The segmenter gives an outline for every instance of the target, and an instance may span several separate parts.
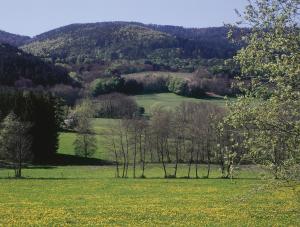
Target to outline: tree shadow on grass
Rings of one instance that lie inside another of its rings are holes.
[[[96,166],[111,165],[115,164],[113,162],[105,160],[94,158],[87,158],[78,156],[63,154],[56,154],[55,156],[46,162],[42,163],[38,163],[42,165],[57,166],[69,166],[73,165],[78,166]]]
[[[53,169],[58,168],[56,166],[48,165],[31,165],[29,166],[25,166],[24,169]]]
[[[114,162],[95,158],[87,158],[78,156],[63,154],[56,154],[55,156],[49,159],[31,164],[24,163],[24,168],[33,169],[50,169],[55,168],[58,166],[73,166],[71,165],[78,166],[102,166],[106,165],[106,166],[110,165],[114,165]],[[0,161],[0,169],[5,169],[10,168],[12,167],[11,163],[7,163],[2,161]]]
[[[170,178],[160,177],[138,177],[134,178],[130,177],[125,178],[119,177],[120,178],[113,177],[111,178],[118,179],[122,179],[126,180],[130,179],[131,180],[161,180],[176,181],[180,180],[195,181],[202,181],[211,180],[230,181],[249,180],[264,180],[258,177],[246,177],[236,178],[232,178],[214,177],[209,178],[205,177],[198,177],[200,178],[193,177],[187,178],[189,177],[181,177],[173,178],[175,177]]]
[[[101,178],[89,177],[25,177],[17,178],[12,176],[8,176],[6,177],[0,177],[0,180],[48,180],[54,180],[52,181],[59,180],[57,181],[62,180],[98,180]]]

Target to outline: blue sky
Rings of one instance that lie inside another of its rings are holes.
[[[220,26],[224,23],[231,23],[237,20],[234,9],[243,10],[248,0],[0,0],[0,30],[6,31],[19,34],[33,36],[52,29],[65,25],[73,23],[79,23],[109,21],[134,21],[146,23],[177,25],[188,27],[199,27]]]

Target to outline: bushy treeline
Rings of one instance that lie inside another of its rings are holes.
[[[119,77],[113,77],[111,78],[101,78],[94,80],[91,84],[91,92],[93,96],[99,96],[97,95],[107,94],[113,92],[122,92],[120,91],[124,90],[124,85],[125,81],[123,78]]]
[[[221,128],[222,119],[225,115],[225,109],[209,103],[183,103],[173,111],[167,110],[159,106],[153,109],[151,115],[150,120],[140,117],[125,118],[119,121],[117,126],[111,130],[108,134],[110,141],[109,147],[116,163],[116,177],[128,177],[128,170],[131,165],[133,169],[133,177],[137,177],[137,167],[141,165],[141,177],[145,177],[145,170],[148,163],[161,163],[162,169],[165,178],[176,178],[180,162],[188,165],[188,171],[185,175],[189,178],[193,175],[200,178],[199,165],[207,165],[207,171],[204,177],[209,177],[212,162],[220,165],[221,171],[223,177],[231,177],[233,173],[233,165],[245,161],[246,155],[246,149],[240,145],[241,136],[232,132],[229,128]],[[174,172],[168,172],[167,170],[169,165],[174,166]],[[195,166],[195,173],[192,175],[192,166]]]
[[[195,97],[197,98],[205,96],[207,92],[214,93],[220,95],[233,95],[239,92],[230,86],[233,80],[223,75],[211,75],[208,71],[204,70],[199,70],[191,77],[169,76],[151,75],[151,74],[139,77],[135,76],[130,77],[130,76],[106,78],[102,78],[94,80],[91,84],[91,94],[95,97],[99,95],[106,94],[113,92],[117,92],[134,95],[135,94],[154,93],[171,92],[180,95],[190,97]]]
[[[47,163],[53,158],[56,153],[58,146],[58,134],[63,118],[63,112],[60,100],[50,94],[34,91],[25,91],[9,89],[0,89],[0,122],[4,121],[8,115],[13,114],[18,121],[31,125],[28,130],[28,135],[31,139],[30,150],[32,154],[32,161],[40,163],[43,162]],[[7,157],[1,157],[5,160]]]
[[[216,75],[220,78],[221,77],[227,77],[233,79],[235,75],[239,75],[239,70],[237,66],[233,64],[233,62],[229,60],[224,61],[223,59],[186,59],[174,58],[176,59],[168,58],[164,59],[159,57],[148,60],[141,59],[137,60],[129,60],[121,59],[110,61],[97,61],[96,63],[68,64],[55,64],[66,68],[70,71],[69,75],[70,75],[72,79],[83,84],[87,84],[91,82],[96,79],[101,78],[118,77],[122,76],[126,77],[131,76],[130,74],[143,72],[151,74],[157,72],[171,72],[194,73],[200,67],[207,69],[211,76]]]

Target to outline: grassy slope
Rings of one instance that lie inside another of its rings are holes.
[[[157,94],[139,95],[135,96],[137,101],[138,105],[145,107],[145,113],[149,114],[151,107],[157,105],[161,105],[168,108],[174,108],[179,105],[182,101],[201,102],[210,102],[215,103],[219,105],[224,105],[224,100],[220,99],[200,99],[190,98],[179,96],[175,94],[169,93],[160,93],[162,94]],[[107,139],[105,136],[105,131],[110,129],[111,125],[116,124],[117,120],[111,119],[95,119],[93,123],[95,130],[98,134],[97,136],[98,148],[94,156],[95,158],[99,158],[107,160],[111,160],[110,155],[107,149]],[[61,133],[60,138],[59,153],[66,154],[74,154],[73,141],[75,140],[76,134],[74,133]]]
[[[174,108],[184,101],[189,102],[210,102],[215,104],[224,106],[225,105],[225,101],[224,99],[212,98],[199,99],[180,96],[172,93],[159,93],[157,94],[151,94],[139,95],[135,96],[137,101],[138,105],[143,106],[145,109],[146,115],[150,111],[152,106],[159,105],[161,105],[168,108]]]
[[[111,119],[94,119],[93,124],[94,128],[97,134],[96,139],[97,137],[97,142],[98,146],[97,150],[93,157],[107,160],[111,160],[110,155],[107,149],[107,138],[105,134],[105,132],[111,128],[111,125],[116,124],[117,120]],[[59,148],[58,152],[62,154],[74,154],[74,150],[73,143],[76,137],[76,133],[71,133],[67,132],[69,133],[61,133],[60,135]]]
[[[7,175],[13,175],[12,171],[0,169],[0,226],[27,226],[31,225],[42,226],[100,226],[114,225],[123,226],[131,225],[138,226],[164,226],[172,224],[174,226],[196,226],[211,225],[240,226],[285,226],[289,225],[296,226],[300,223],[299,212],[299,200],[300,186],[289,187],[282,185],[273,185],[264,180],[254,179],[258,176],[255,170],[248,169],[241,172],[240,179],[233,180],[211,179],[188,180],[184,179],[117,179],[113,178],[114,172],[114,167],[72,167],[37,168],[24,170],[24,175],[29,178],[20,180],[6,179]],[[146,169],[146,176],[162,176],[162,169],[155,167]],[[216,168],[212,175],[217,176]],[[180,175],[185,174],[181,170]]]
[[[193,76],[193,73],[174,72],[173,72],[155,71],[145,71],[147,72],[143,72],[128,74],[124,75],[124,78],[128,77],[133,78],[138,78],[148,76],[159,76],[166,77],[171,76],[183,78],[188,78]]]

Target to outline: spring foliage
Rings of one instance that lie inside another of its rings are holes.
[[[237,99],[239,100],[231,105],[227,123],[237,129],[242,129],[246,138],[245,142],[245,146],[249,148],[257,162],[268,166],[273,169],[276,177],[280,177],[283,174],[288,173],[291,166],[299,161],[300,145],[300,62],[299,4],[299,0],[257,0],[249,5],[241,18],[252,25],[252,33],[242,37],[248,46],[238,52],[234,59],[240,66],[241,70],[241,79],[247,79],[248,83],[240,83],[239,86],[245,94]]]

